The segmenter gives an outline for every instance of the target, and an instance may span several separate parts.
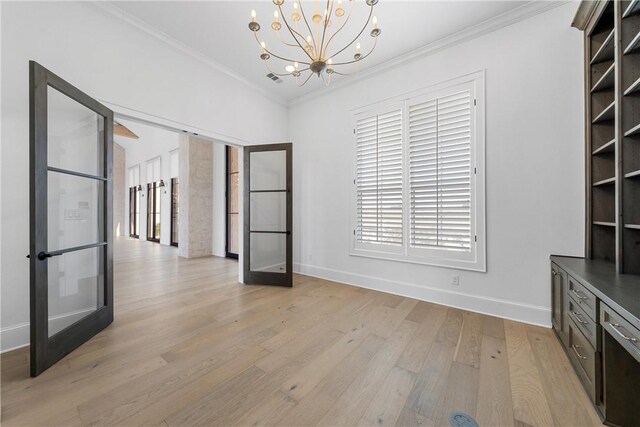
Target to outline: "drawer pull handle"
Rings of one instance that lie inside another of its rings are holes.
[[[618,329],[621,326],[618,324],[609,322],[609,324],[614,331],[621,337],[626,340],[634,343],[638,342],[638,339],[634,337],[629,337],[627,336]]]
[[[555,276],[558,274],[556,270],[554,269],[552,269],[552,275]]]
[[[570,313],[572,313],[574,317],[577,322],[584,325],[588,325],[590,323],[582,319],[582,318],[581,314],[573,311]]]
[[[578,345],[572,345],[572,348],[577,357],[583,360],[585,360],[588,358],[584,356],[582,356],[577,349],[581,347]]]
[[[580,291],[576,291],[575,289],[572,289],[572,291],[576,296],[578,299],[583,300],[587,300],[588,298],[584,293]]]

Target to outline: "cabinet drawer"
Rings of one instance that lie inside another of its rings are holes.
[[[569,345],[568,350],[569,358],[574,366],[575,370],[585,389],[593,401],[595,397],[596,371],[596,352],[588,340],[576,325],[572,318],[569,323]]]
[[[640,331],[632,325],[621,316],[605,304],[602,302],[601,313],[601,326],[614,338],[640,363]]]
[[[572,277],[568,275],[568,289],[567,291],[569,295],[584,311],[594,322],[596,319],[596,300],[595,296],[582,285]]]
[[[588,316],[579,304],[574,301],[573,299],[569,298],[568,303],[568,316],[573,320],[575,325],[580,329],[595,349],[597,346],[597,325],[595,321],[588,317]]]

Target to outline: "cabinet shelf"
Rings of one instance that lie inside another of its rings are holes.
[[[592,184],[594,187],[598,186],[609,185],[613,185],[615,182],[615,177],[611,177],[603,180],[598,181]]]
[[[614,151],[615,149],[615,139],[612,139],[612,140],[606,143],[598,148],[592,152],[593,155],[609,153]]]
[[[614,59],[614,30],[611,31],[605,40],[602,45],[594,55],[590,63],[593,64],[602,62]]]
[[[593,225],[595,225],[607,227],[614,227],[616,226],[615,222],[609,222],[597,221],[593,221]]]
[[[639,47],[640,47],[640,32],[638,32],[624,49],[623,51],[623,55],[625,55],[629,54],[633,52]]]
[[[631,172],[624,175],[626,177],[624,178],[629,178],[640,177],[640,170],[636,170],[636,171]]]
[[[615,101],[610,104],[597,116],[593,119],[592,123],[594,124],[609,120],[611,120],[614,118],[615,110]]]
[[[624,134],[625,137],[635,135],[640,133],[640,124],[638,124],[626,132]]]
[[[625,224],[624,228],[625,227],[627,229],[640,230],[640,224]]]
[[[611,64],[611,66],[606,70],[602,76],[593,86],[591,90],[592,93],[598,91],[613,88],[615,83],[615,74],[614,72],[615,68],[615,64]]]
[[[640,78],[639,78],[633,82],[624,92],[624,96],[626,96],[636,92],[640,90]]]
[[[640,12],[640,1],[638,0],[632,0],[628,6],[624,11],[622,17],[622,18],[626,18],[630,16],[639,12]]]

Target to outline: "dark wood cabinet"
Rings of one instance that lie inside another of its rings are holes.
[[[582,1],[572,25],[584,32],[585,84],[585,162],[586,169],[585,258],[551,256],[553,297],[552,323],[581,382],[607,425],[637,425],[640,418],[640,396],[635,391],[640,375],[640,332],[640,0],[609,1]]]

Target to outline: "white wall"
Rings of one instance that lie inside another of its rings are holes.
[[[321,95],[314,96],[290,109],[290,139],[294,141],[294,225],[296,271],[477,311],[550,326],[549,254],[583,255],[584,210],[582,33],[569,27],[577,5],[568,4],[464,43],[421,58]],[[349,256],[349,206],[351,194],[353,137],[349,124],[350,110],[483,69],[486,70],[486,130],[487,274]],[[450,284],[452,273],[460,274],[460,285],[455,287]]]
[[[148,176],[147,165],[150,160],[160,158],[160,179],[164,179],[165,185],[161,193],[161,211],[160,244],[170,245],[171,178],[177,177],[177,170],[172,172],[172,159],[171,152],[178,149],[179,134],[160,128],[132,122],[119,119],[119,122],[126,126],[139,136],[138,140],[121,137],[115,137],[116,141],[126,149],[126,171],[135,166],[140,166],[140,181],[144,197],[140,197],[140,223],[139,238],[145,240],[147,236],[147,183],[153,182],[155,177]],[[130,182],[129,173],[126,173],[125,209],[126,215],[125,236],[129,236],[129,199],[128,194],[129,188],[135,184]],[[121,195],[113,196],[122,197]]]
[[[135,111],[150,117],[162,118],[206,134],[225,136],[237,143],[260,143],[279,142],[285,139],[287,126],[287,111],[285,107],[257,93],[255,89],[178,50],[89,3],[73,2],[1,2],[0,32],[2,108],[1,151],[2,232],[1,251],[1,334],[3,350],[28,343],[29,262],[25,257],[29,250],[28,157],[29,138],[28,131],[28,60],[35,60],[90,95],[106,102],[118,111]]]

